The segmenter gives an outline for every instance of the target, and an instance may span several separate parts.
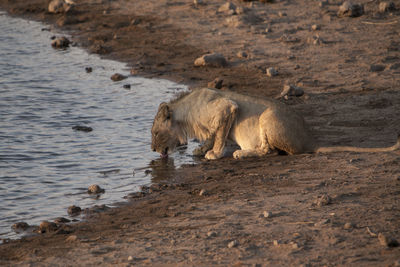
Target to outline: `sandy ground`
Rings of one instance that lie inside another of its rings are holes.
[[[0,244],[0,265],[11,266],[91,266],[95,265],[136,266],[149,265],[200,266],[400,266],[400,249],[396,244],[400,239],[400,151],[384,153],[338,153],[311,155],[275,156],[235,161],[231,157],[174,170],[173,159],[153,161],[154,185],[141,194],[131,194],[129,203],[119,208],[89,215],[87,222],[57,226],[59,230]],[[363,1],[365,13],[358,18],[336,16],[341,2],[333,0],[321,5],[318,1],[277,1],[270,3],[232,1],[237,7],[236,11],[218,12],[224,1],[205,0],[203,5],[195,5],[189,0],[106,1],[99,0],[77,1],[77,6],[66,14],[48,14],[46,0],[0,0],[0,7],[14,15],[47,22],[71,34],[76,43],[91,52],[128,63],[135,75],[166,78],[194,87],[203,86],[218,77],[223,80],[223,90],[230,90],[261,97],[274,97],[280,94],[284,83],[299,85],[305,92],[304,96],[285,101],[304,116],[320,142],[327,145],[351,145],[369,147],[389,146],[394,143],[400,129],[400,9],[379,13],[379,1]],[[193,61],[208,52],[221,53],[230,63],[225,67],[194,67]],[[277,76],[268,77],[265,70],[272,66],[279,72]],[[400,1],[394,1],[395,7],[400,8]]]

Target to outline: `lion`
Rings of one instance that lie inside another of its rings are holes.
[[[381,148],[364,148],[347,146],[327,147],[320,146],[314,139],[302,117],[287,105],[276,100],[251,97],[233,92],[204,88],[195,90],[167,103],[164,102],[160,104],[151,129],[152,137],[151,149],[164,157],[173,152],[176,147],[187,142],[188,138],[195,138],[203,143],[192,152],[196,156],[204,156],[209,160],[220,159],[223,155],[226,141],[231,140],[241,148],[232,154],[235,159],[261,156],[276,152],[285,152],[290,155],[296,154],[346,151],[365,152],[382,152],[398,150],[400,146],[400,134],[395,145]]]

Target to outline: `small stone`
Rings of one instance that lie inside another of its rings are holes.
[[[266,69],[266,72],[267,76],[272,77],[278,75],[278,71],[274,68],[272,67],[270,67]]]
[[[284,17],[288,15],[284,12],[279,11],[278,14],[279,17]]]
[[[244,59],[248,58],[248,54],[247,53],[243,51],[239,51],[237,54],[237,57],[243,59]]]
[[[123,87],[125,89],[130,89],[131,87],[131,85],[129,84],[124,84]]]
[[[314,226],[319,227],[327,224],[330,223],[330,219],[323,219],[318,222],[314,224]]]
[[[308,38],[308,43],[310,43],[314,45],[320,45],[325,43],[325,41],[318,35],[316,35],[310,38]]]
[[[83,126],[79,126],[79,125],[77,126],[73,126],[72,129],[77,131],[90,132],[93,130],[91,127]]]
[[[61,38],[57,38],[52,41],[51,44],[53,48],[65,48],[69,47],[70,43],[69,39],[65,37],[59,37]]]
[[[133,257],[131,256],[129,256],[128,259],[128,261],[133,261]]]
[[[66,238],[66,242],[70,243],[75,242],[79,239],[78,238],[76,235],[71,235]]]
[[[87,73],[91,73],[93,71],[92,67],[86,67],[85,70]]]
[[[201,189],[199,193],[199,196],[203,196],[207,195],[207,191],[205,189]]]
[[[206,54],[200,57],[195,60],[194,65],[199,67],[200,66],[220,67],[225,67],[227,66],[227,62],[224,56],[218,53],[209,53],[211,54]]]
[[[370,66],[370,71],[373,72],[380,72],[384,70],[385,69],[385,65],[378,65],[378,64],[376,65],[374,64]]]
[[[67,211],[70,216],[76,216],[80,214],[82,210],[80,207],[73,205],[74,206],[70,206]]]
[[[218,12],[227,13],[232,15],[236,14],[236,7],[233,3],[229,2],[228,2],[224,4],[218,9]]]
[[[299,249],[299,245],[295,242],[291,242],[291,245],[293,249]]]
[[[264,211],[263,214],[264,218],[271,218],[272,216],[272,212],[266,211]]]
[[[57,224],[53,222],[44,221],[40,223],[39,228],[39,232],[42,233],[49,232],[53,232],[57,230],[58,228]]]
[[[343,228],[347,230],[348,230],[353,228],[353,224],[349,222],[345,223]]]
[[[114,74],[110,77],[112,81],[119,81],[123,80],[127,78],[127,76],[117,73]]]
[[[387,247],[397,247],[399,246],[399,242],[395,239],[387,236],[381,233],[378,234],[378,239],[381,245]]]
[[[319,207],[328,205],[332,203],[332,201],[329,195],[325,194],[321,195],[323,196],[318,197],[318,199],[316,201],[317,206],[319,206]]]
[[[272,29],[270,28],[266,28],[265,31],[267,33],[271,33],[272,31]]]
[[[230,248],[237,247],[239,243],[238,242],[237,240],[234,240],[228,243],[228,248]]]
[[[324,7],[328,5],[329,4],[327,0],[323,0],[319,2],[319,7],[323,8]]]
[[[303,89],[299,87],[289,84],[285,84],[287,85],[284,85],[283,89],[280,95],[281,99],[283,97],[286,99],[290,98],[292,96],[299,97],[303,95],[304,93]]]
[[[358,17],[364,14],[364,6],[360,4],[354,4],[348,1],[346,1],[340,6],[337,15],[340,17]]]
[[[212,238],[217,236],[217,233],[214,231],[210,231],[207,233],[207,237]]]
[[[24,231],[28,229],[30,227],[28,223],[24,222],[18,222],[12,225],[12,229],[16,231]]]
[[[105,192],[106,191],[99,186],[100,185],[92,184],[94,185],[90,185],[87,192],[90,194],[100,194]]]
[[[223,79],[222,79],[218,77],[212,81],[208,83],[208,87],[211,88],[221,89],[223,85]]]
[[[312,30],[315,31],[320,30],[320,26],[316,24],[313,24],[311,27]]]
[[[275,246],[279,246],[280,244],[281,243],[277,240],[273,240],[273,245]]]
[[[379,11],[380,13],[384,13],[390,11],[394,11],[396,8],[394,2],[390,1],[384,1],[386,2],[381,2],[379,5]]]

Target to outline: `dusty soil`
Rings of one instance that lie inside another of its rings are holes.
[[[0,244],[0,266],[80,265],[157,265],[188,266],[233,265],[242,266],[400,266],[400,249],[392,239],[400,241],[400,151],[384,153],[337,153],[312,155],[274,156],[236,161],[229,158],[173,169],[173,157],[153,162],[154,185],[140,194],[131,195],[128,204],[105,212],[91,214],[86,222],[59,226],[59,230]],[[77,6],[67,14],[47,14],[47,0],[0,0],[0,8],[14,15],[46,22],[72,35],[75,42],[91,52],[128,63],[135,75],[165,78],[193,86],[203,86],[218,77],[224,80],[222,90],[231,90],[261,97],[276,97],[286,82],[302,86],[306,95],[286,102],[305,117],[319,141],[327,145],[388,146],[393,144],[400,129],[400,10],[379,13],[379,1],[363,1],[365,13],[358,18],[340,17],[336,15],[341,2],[333,0],[324,5],[316,1],[277,1],[269,3],[232,1],[239,9],[235,12],[216,12],[226,2],[219,0],[205,0],[203,5],[195,5],[189,0],[172,1],[162,0],[130,1],[77,0]],[[222,53],[230,63],[225,67],[194,67],[193,60],[208,52]],[[264,71],[272,66],[280,73],[269,78]],[[245,52],[248,57],[237,57],[238,52]],[[310,28],[315,24],[319,26],[317,30]],[[400,1],[393,1],[399,9]]]

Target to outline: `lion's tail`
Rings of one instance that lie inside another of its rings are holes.
[[[355,152],[387,152],[394,151],[400,148],[400,135],[399,133],[396,144],[392,146],[388,147],[372,148],[365,148],[348,146],[344,146],[326,147],[320,147],[315,150],[315,153],[319,153],[340,152],[346,151]]]

